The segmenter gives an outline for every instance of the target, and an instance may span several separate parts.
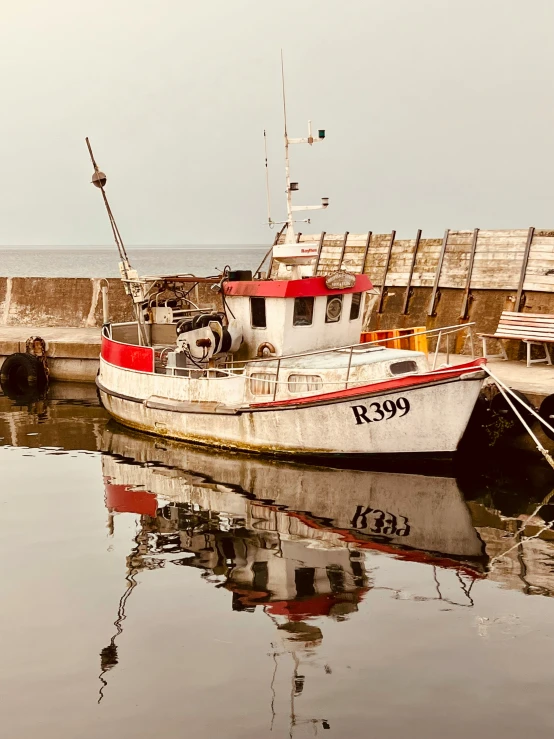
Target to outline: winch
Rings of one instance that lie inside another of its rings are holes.
[[[223,360],[227,354],[237,351],[242,342],[243,338],[238,322],[232,320],[227,326],[223,325],[224,315],[217,313],[209,313],[181,320],[176,327],[177,338],[176,349],[167,355],[167,369],[169,374],[181,374],[179,370],[206,365],[214,360]]]

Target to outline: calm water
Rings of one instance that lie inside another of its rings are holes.
[[[49,398],[21,408],[0,395],[0,554],[3,565],[0,618],[2,735],[14,738],[117,738],[308,737],[326,732],[337,737],[515,737],[554,729],[551,703],[554,680],[554,535],[544,527],[554,518],[550,505],[537,507],[554,486],[547,469],[519,467],[517,477],[475,471],[465,463],[463,480],[442,471],[432,475],[302,466],[239,455],[229,455],[132,434],[109,422],[96,400],[93,387],[52,386]]]
[[[103,247],[57,248],[0,248],[0,276],[6,277],[21,276],[44,277],[119,277],[117,251],[115,246],[110,248]],[[216,274],[230,263],[234,269],[257,269],[269,247],[269,243],[261,246],[193,246],[169,248],[163,247],[151,247],[131,248],[127,250],[132,265],[140,274],[191,273],[203,275]]]

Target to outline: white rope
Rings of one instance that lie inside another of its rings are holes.
[[[552,426],[542,419],[540,415],[530,406],[521,399],[515,393],[493,374],[491,370],[486,365],[482,367],[496,383],[499,391],[506,400],[517,417],[535,442],[537,448],[554,470],[554,461],[549,453],[541,444],[539,440],[516,407],[510,396],[510,395],[524,407],[529,412],[534,416],[545,426],[554,433]]]
[[[548,530],[553,529],[554,521],[539,528],[537,532],[531,536],[524,536],[511,547],[500,554],[493,557],[490,561],[490,568],[494,567],[496,563],[511,552],[530,540],[540,537],[541,534]],[[523,532],[528,521],[521,527]],[[540,507],[542,507],[542,503]]]
[[[541,417],[532,406],[528,405],[517,396],[511,388],[506,385],[495,375],[491,371],[485,364],[483,368],[490,376],[498,386],[502,388],[526,408],[537,420],[554,434],[554,427]]]

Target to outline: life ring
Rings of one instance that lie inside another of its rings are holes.
[[[43,364],[37,356],[26,353],[16,353],[7,357],[0,368],[0,384],[3,391],[7,394],[26,394],[30,389],[40,391],[46,387],[47,383],[47,377]]]

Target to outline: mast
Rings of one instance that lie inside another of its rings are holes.
[[[286,241],[289,241],[289,234],[291,238],[290,244],[294,242],[294,223],[292,211],[292,198],[290,178],[290,168],[289,143],[287,125],[286,102],[283,52],[281,49],[282,94],[284,121],[284,137],[285,159],[286,196],[287,212],[287,220]]]
[[[89,139],[90,138],[86,137],[86,142],[94,169],[91,181],[93,185],[101,190],[102,195],[118,251],[121,262],[121,272],[125,275],[125,279],[129,279],[129,275],[131,267],[123,242],[104,189],[107,181],[107,177],[104,172],[100,171],[95,160]]]
[[[139,345],[147,346],[148,342],[142,315],[141,304],[145,297],[143,287],[140,282],[137,271],[131,267],[125,247],[104,189],[108,178],[105,173],[100,171],[95,160],[89,138],[85,138],[94,169],[91,182],[101,191],[120,259],[119,267],[126,293],[131,296],[138,329]]]
[[[285,168],[287,213],[285,243],[290,244],[295,243],[296,239],[294,229],[294,222],[303,222],[310,223],[310,219],[304,219],[301,221],[294,221],[294,212],[302,211],[326,209],[329,204],[329,197],[322,197],[320,205],[311,205],[307,206],[293,205],[292,200],[292,193],[299,190],[298,182],[291,182],[290,175],[290,162],[289,145],[306,143],[311,146],[313,143],[322,142],[325,138],[325,129],[318,129],[318,137],[314,138],[312,131],[312,122],[308,120],[308,136],[301,138],[290,138],[288,135],[284,68],[283,51],[281,51],[282,95],[283,104],[284,128]]]

